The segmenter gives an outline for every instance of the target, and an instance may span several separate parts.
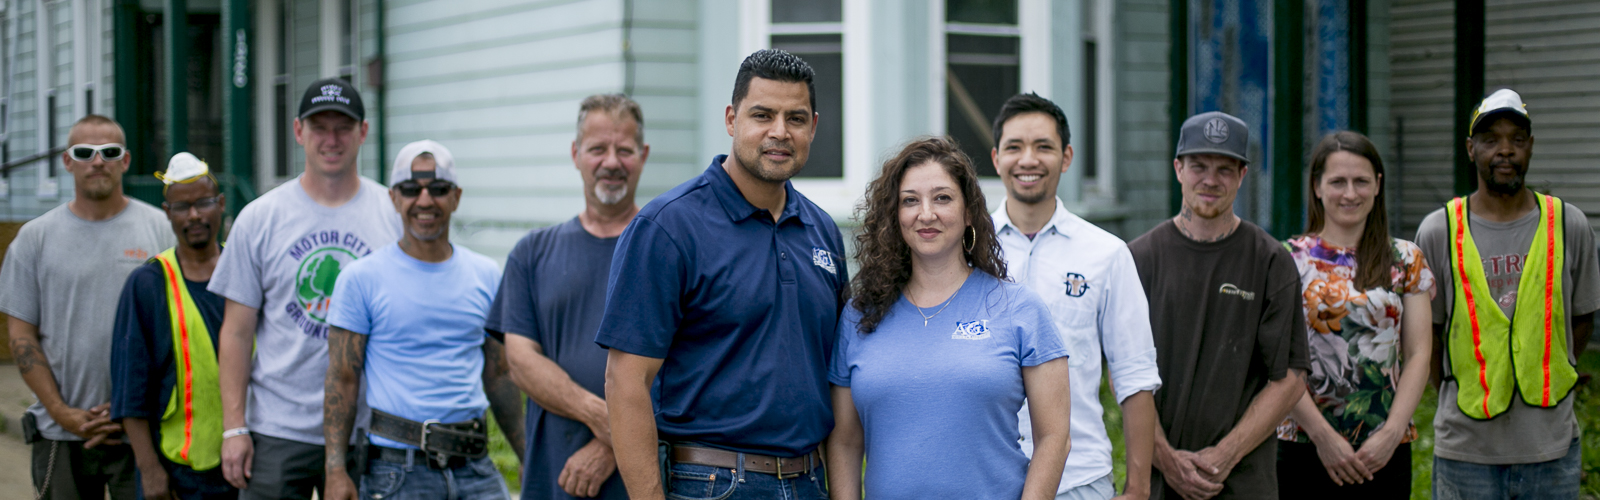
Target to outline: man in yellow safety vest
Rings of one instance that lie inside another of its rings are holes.
[[[1473,112],[1465,145],[1478,174],[1478,188],[1471,195],[1452,200],[1422,221],[1416,238],[1440,284],[1450,285],[1434,297],[1435,352],[1439,400],[1435,420],[1434,499],[1577,498],[1581,473],[1579,436],[1571,394],[1577,378],[1576,361],[1593,331],[1594,312],[1600,308],[1600,272],[1592,230],[1583,211],[1552,196],[1535,192],[1524,184],[1534,143],[1530,114],[1518,93],[1503,88],[1487,96]]]
[[[187,152],[174,155],[165,173],[156,175],[165,182],[163,206],[179,245],[161,252],[131,274],[123,288],[115,324],[112,357],[112,418],[121,420],[139,469],[145,499],[234,499],[239,493],[224,478],[219,467],[223,428],[216,353],[217,333],[223,317],[224,299],[205,290],[222,250],[217,238],[222,225],[225,197],[206,164]]]

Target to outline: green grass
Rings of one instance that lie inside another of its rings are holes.
[[[1581,491],[1585,499],[1600,499],[1600,377],[1576,388],[1575,410],[1583,436],[1581,440],[1583,477]],[[1433,433],[1432,422],[1437,406],[1437,395],[1435,389],[1430,387],[1425,392],[1413,417],[1418,429],[1418,439],[1412,443],[1412,500],[1431,500],[1431,471],[1433,460]],[[1114,447],[1113,455],[1115,480],[1120,487],[1126,477],[1121,414],[1108,385],[1102,384],[1099,397],[1106,410],[1103,416],[1107,430]],[[1579,372],[1600,375],[1600,352],[1588,351],[1580,356]]]
[[[495,421],[493,412],[485,412],[489,423],[490,449],[489,456],[503,475],[507,485],[513,493],[519,492],[521,484],[520,477],[520,461]]]

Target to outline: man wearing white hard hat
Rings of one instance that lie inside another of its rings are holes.
[[[384,185],[358,175],[358,154],[369,130],[359,92],[345,80],[325,78],[306,87],[293,128],[295,140],[306,152],[303,174],[263,194],[241,210],[228,235],[229,250],[222,255],[208,289],[227,300],[217,349],[224,418],[222,472],[246,499],[308,499],[323,485],[326,472],[322,426],[323,383],[327,364],[327,318],[335,280],[344,267],[399,239],[402,227]]]
[[[129,447],[121,445],[122,429],[110,416],[111,375],[108,362],[118,294],[129,273],[160,251],[173,245],[173,237],[160,209],[123,195],[122,176],[131,164],[123,130],[115,121],[100,115],[87,115],[72,126],[61,161],[73,178],[73,199],[24,224],[11,244],[0,268],[0,312],[9,316],[10,347],[21,377],[38,399],[21,419],[24,440],[32,446],[33,497],[60,499],[103,498],[109,490],[113,499],[136,498],[138,491],[135,465]]]
[[[1473,112],[1465,145],[1478,175],[1477,191],[1449,202],[1425,218],[1415,237],[1439,283],[1450,287],[1434,297],[1435,370],[1439,399],[1435,420],[1433,487],[1435,499],[1578,498],[1581,470],[1579,432],[1570,395],[1577,380],[1576,358],[1585,348],[1593,328],[1594,312],[1600,308],[1600,269],[1592,231],[1582,210],[1555,197],[1531,190],[1525,182],[1534,143],[1530,111],[1516,92],[1503,88],[1487,96]]]
[[[158,254],[129,275],[118,301],[111,356],[111,419],[122,424],[138,466],[144,499],[234,499],[239,492],[226,481],[219,466],[223,427],[216,353],[217,334],[223,319],[224,299],[206,290],[223,248],[218,241],[225,209],[225,197],[206,163],[187,152],[174,155],[164,173],[155,174],[164,184],[162,205],[179,244]]]
[[[376,249],[373,254],[348,266],[338,277],[329,316],[329,353],[323,422],[329,471],[322,499],[355,500],[359,482],[361,499],[507,498],[506,484],[488,456],[486,413],[492,404],[510,442],[521,443],[521,396],[504,366],[504,347],[483,328],[502,275],[495,261],[449,240],[450,218],[462,199],[452,155],[436,141],[418,141],[402,148],[391,175],[390,195],[405,224],[401,241]],[[365,456],[355,456],[358,481],[336,471],[345,461],[358,401],[364,397],[372,413]]]

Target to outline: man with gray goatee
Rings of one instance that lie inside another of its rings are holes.
[[[639,104],[621,94],[601,94],[583,99],[578,115],[577,134],[571,146],[571,158],[583,181],[584,210],[568,222],[530,232],[509,254],[501,287],[490,313],[487,328],[506,333],[507,358],[516,384],[530,396],[526,413],[527,441],[522,493],[531,498],[627,498],[611,447],[604,383],[607,351],[593,343],[605,306],[606,284],[617,239],[639,210],[634,200],[639,177],[650,150],[643,137],[643,117]]]

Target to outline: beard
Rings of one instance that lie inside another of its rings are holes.
[[[802,169],[807,158],[791,146],[787,148],[792,152],[791,160],[795,166],[792,170],[785,170],[781,167],[767,164],[761,151],[780,145],[763,144],[759,147],[748,150],[737,150],[735,155],[742,169],[753,177],[761,181],[771,183],[780,183],[789,180]]]
[[[627,186],[625,185],[612,189],[598,182],[600,179],[622,179],[626,184],[626,171],[622,169],[612,168],[604,168],[595,172],[596,183],[593,189],[593,193],[600,203],[604,205],[615,205],[623,201],[627,196]]]
[[[1010,197],[1020,202],[1029,205],[1039,204],[1049,198],[1051,194],[1042,188],[1036,193],[1025,193],[1018,191],[1013,191],[1009,193]]]
[[[1522,165],[1506,161],[1492,162],[1488,165],[1478,169],[1479,175],[1489,190],[1499,194],[1514,194],[1520,191],[1525,185],[1526,168]],[[1517,172],[1511,180],[1503,182],[1496,180],[1493,170],[1502,165],[1509,165]]]
[[[83,192],[85,197],[95,201],[103,201],[112,198],[118,191],[118,187],[110,178],[97,178],[87,180],[83,186]]]
[[[209,223],[199,223],[195,224],[191,224],[185,227],[183,232],[185,244],[194,249],[204,249],[212,243],[214,234]],[[190,236],[189,229],[197,227],[204,229],[204,234],[199,236]]]

